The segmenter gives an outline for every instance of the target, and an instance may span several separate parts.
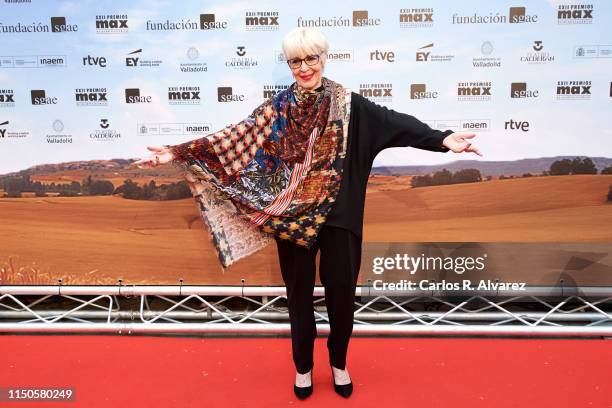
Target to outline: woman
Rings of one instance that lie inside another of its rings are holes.
[[[386,147],[408,146],[438,152],[472,152],[483,155],[468,141],[476,135],[434,130],[413,117],[380,106],[322,76],[329,47],[325,38],[318,30],[299,28],[288,33],[283,40],[282,47],[295,82],[287,89],[262,104],[245,120],[206,137],[174,146],[148,147],[154,154],[133,164],[151,166],[170,162],[182,168],[200,207],[223,267],[264,247],[273,236],[277,245],[281,273],[286,286],[291,328],[293,358],[297,373],[293,391],[301,400],[312,394],[313,346],[317,334],[313,310],[313,292],[316,270],[315,257],[320,250],[319,274],[324,288],[330,328],[327,344],[335,391],[344,397],[349,397],[354,389],[346,366],[346,357],[353,326],[355,292],[361,257],[363,214],[367,181],[375,156]]]

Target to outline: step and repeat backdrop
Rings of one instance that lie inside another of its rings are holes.
[[[201,137],[243,119],[264,101],[294,82],[281,49],[282,36],[295,27],[314,27],[326,34],[330,46],[324,75],[379,104],[416,117],[436,129],[476,133],[474,142],[485,155],[438,153],[406,147],[387,149],[376,158],[368,187],[361,280],[408,279],[425,285],[437,281],[499,281],[541,285],[606,285],[611,283],[612,203],[612,4],[608,1],[445,1],[333,2],[315,0],[303,5],[277,1],[99,1],[1,0],[0,11],[0,284],[113,284],[178,284],[221,284],[282,285],[274,245],[222,271],[183,176],[170,166],[140,170],[127,167],[135,159],[147,155],[146,146],[176,144]]]

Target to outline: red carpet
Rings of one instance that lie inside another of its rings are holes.
[[[314,394],[305,401],[296,400],[292,391],[294,374],[289,338],[195,338],[91,335],[59,336],[1,335],[0,340],[0,386],[71,386],[76,388],[77,402],[0,403],[4,407],[115,407],[127,405],[131,407],[207,407],[346,406],[381,407],[553,407],[557,408],[612,407],[612,340],[394,338],[352,338],[348,366],[355,388],[353,396],[347,401],[333,392],[324,336],[317,339],[314,375]]]

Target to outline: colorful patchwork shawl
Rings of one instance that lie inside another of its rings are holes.
[[[295,83],[261,105],[242,121],[199,139],[177,145],[169,146],[174,156],[172,163],[181,169],[194,196],[223,268],[265,247],[275,236],[309,248],[313,243],[336,199],[340,186],[347,146],[350,109],[350,91],[339,84],[326,78],[322,78],[323,90],[305,91]]]

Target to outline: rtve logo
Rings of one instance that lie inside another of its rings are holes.
[[[371,52],[370,53],[370,60],[393,62],[395,61],[395,56],[394,52],[390,51],[382,51],[376,50]]]
[[[505,130],[520,130],[524,132],[528,132],[529,130],[529,126],[530,126],[528,121],[516,121],[512,119],[509,119],[511,120],[505,122],[505,127],[504,125]]]
[[[89,55],[87,57],[83,57],[82,61],[82,65],[85,66],[97,66],[105,68],[107,65],[107,61],[105,57],[93,57]]]

